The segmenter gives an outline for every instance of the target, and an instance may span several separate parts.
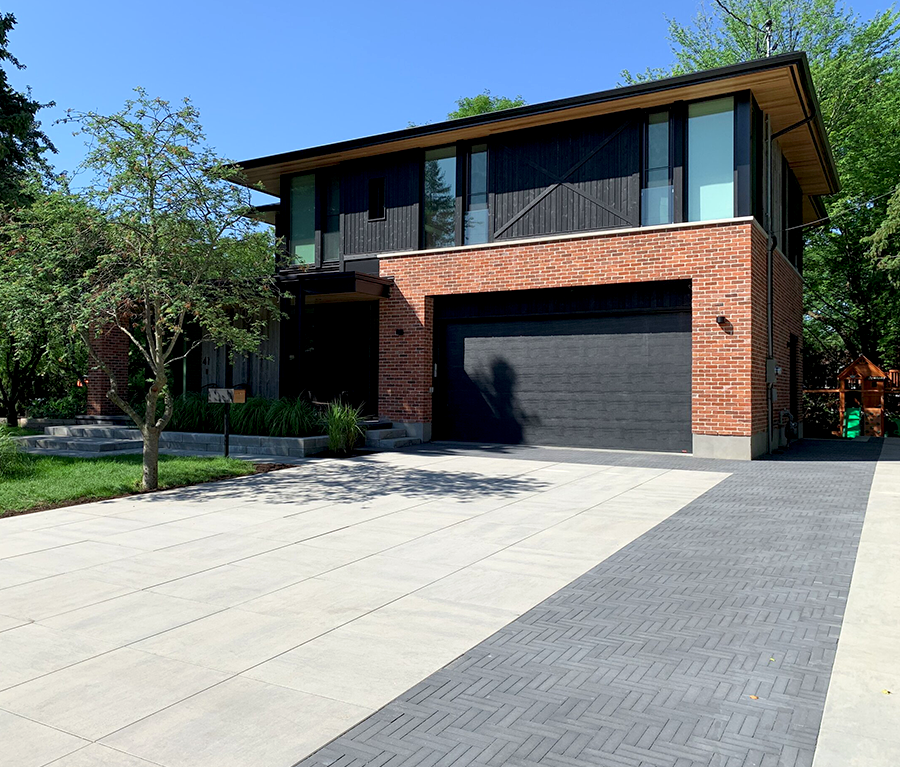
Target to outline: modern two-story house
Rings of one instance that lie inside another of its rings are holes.
[[[423,439],[692,452],[696,455],[751,459],[780,444],[788,421],[801,423],[803,228],[825,217],[819,198],[837,191],[838,181],[804,54],[788,54],[739,65],[244,161],[245,178],[278,198],[258,211],[286,241],[288,255],[277,268],[286,319],[272,324],[266,350],[273,362],[252,361],[229,375],[263,397],[309,393],[322,401],[341,395]],[[226,378],[224,356],[206,348],[200,368],[187,377],[196,384]]]

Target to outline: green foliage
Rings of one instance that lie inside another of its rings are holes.
[[[350,455],[358,442],[365,432],[359,423],[361,412],[361,407],[354,407],[336,400],[329,404],[324,414],[324,421],[326,432],[329,438],[329,448],[332,452],[342,455]]]
[[[235,434],[283,437],[302,437],[323,434],[322,417],[318,410],[307,400],[299,398],[282,398],[277,400],[249,397],[246,403],[232,406],[230,418],[231,431]],[[223,433],[225,405],[210,404],[206,393],[189,393],[174,398],[173,414],[168,428],[173,431],[212,433]]]
[[[263,435],[268,434],[269,426],[269,419],[268,415],[274,401],[259,397],[249,397],[245,403],[232,406],[230,419],[231,429],[235,434],[248,435]]]
[[[28,471],[0,482],[0,513],[63,505],[131,494],[138,491],[141,483],[141,455],[136,455],[97,458],[70,458],[55,456],[29,456],[32,460]],[[220,457],[179,457],[163,455],[160,459],[159,489],[195,484],[221,478],[251,474],[254,470],[252,464],[239,460]]]
[[[87,409],[87,388],[74,386],[68,393],[60,397],[35,399],[29,404],[28,415],[33,418],[70,419],[86,413]]]
[[[527,103],[520,94],[512,98],[500,96],[492,96],[487,88],[483,93],[470,97],[462,97],[456,101],[457,108],[447,114],[448,119],[456,119],[483,114],[525,105]]]
[[[47,172],[47,166],[42,155],[49,151],[55,152],[55,148],[40,127],[40,122],[35,118],[39,110],[52,104],[42,104],[32,99],[30,93],[20,93],[10,86],[4,63],[20,70],[25,68],[8,49],[8,37],[17,22],[12,13],[0,14],[0,204],[20,204],[27,202],[29,189],[24,182],[30,176],[38,172]]]
[[[306,399],[285,397],[275,401],[268,413],[269,436],[294,437],[312,436],[322,434],[323,424],[321,415],[314,405]]]
[[[31,469],[34,457],[21,451],[16,440],[13,435],[5,430],[0,430],[0,479],[6,480],[27,475]]]
[[[223,432],[224,405],[209,404],[207,392],[200,393],[196,392],[188,392],[173,399],[173,411],[171,419],[168,425],[168,430],[185,432],[218,433]]]
[[[824,121],[843,186],[839,194],[825,201],[830,224],[807,233],[804,263],[806,320],[805,349],[808,363],[827,365],[832,376],[844,360],[863,354],[887,366],[900,365],[900,293],[896,266],[900,245],[896,237],[900,224],[900,198],[890,210],[888,200],[900,180],[900,25],[900,11],[890,8],[865,21],[835,0],[730,0],[727,4],[734,17],[715,5],[703,10],[688,24],[669,19],[669,39],[676,63],[670,68],[635,74],[623,72],[623,79],[629,83],[747,61],[765,56],[764,24],[771,19],[774,54],[804,50],[808,57]]]
[[[0,233],[0,241],[14,244],[0,252],[0,261],[9,258],[20,276],[32,273],[41,277],[41,296],[54,296],[50,303],[61,318],[60,326],[78,334],[84,342],[113,325],[126,335],[144,359],[149,371],[140,408],[134,408],[112,384],[108,397],[140,427],[150,448],[145,451],[145,490],[156,486],[157,456],[154,443],[171,418],[174,402],[169,392],[167,368],[205,341],[228,346],[232,355],[256,351],[266,330],[266,312],[278,313],[274,283],[275,237],[245,216],[251,207],[250,190],[232,182],[241,180],[239,173],[207,145],[196,110],[187,99],[177,107],[140,91],[115,115],[70,112],[67,120],[77,124],[89,145],[84,167],[96,182],[77,196],[59,188],[13,216]],[[186,323],[198,328],[186,350],[181,342]],[[106,361],[93,359],[103,369]]]

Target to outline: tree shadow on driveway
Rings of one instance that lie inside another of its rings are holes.
[[[150,505],[188,503],[224,507],[246,504],[260,504],[359,503],[390,495],[425,501],[443,499],[461,502],[518,497],[548,489],[551,483],[526,476],[517,476],[513,473],[502,476],[439,468],[392,465],[386,462],[356,458],[344,461],[314,461],[289,469],[133,497],[128,499]]]

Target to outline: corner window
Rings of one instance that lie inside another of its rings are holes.
[[[385,220],[385,178],[370,178],[368,188],[368,220],[372,221]]]
[[[485,244],[488,240],[488,190],[487,163],[488,153],[486,143],[471,146],[468,155],[466,208],[464,230],[464,244]]]
[[[315,264],[315,174],[305,174],[291,178],[290,197],[290,231],[289,254],[290,263],[294,265],[309,264]]]
[[[699,221],[730,218],[734,216],[734,100],[730,97],[689,104],[688,111],[687,183],[688,221]]]
[[[669,126],[669,113],[665,111],[649,113],[645,127],[645,139],[643,179],[641,197],[641,214],[643,226],[672,223],[673,219],[674,193],[671,177]]]
[[[429,249],[455,246],[456,206],[456,148],[451,146],[426,151],[423,172],[424,179],[423,212],[424,247]]]

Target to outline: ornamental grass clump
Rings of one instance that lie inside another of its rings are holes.
[[[17,440],[10,434],[0,430],[0,479],[9,479],[26,475],[30,472],[33,460],[32,456],[23,452],[20,448]]]
[[[339,455],[351,455],[358,441],[366,434],[359,422],[362,408],[348,405],[335,399],[327,408],[324,415],[324,420],[326,432],[329,438],[329,449]]]
[[[267,414],[268,422],[268,432],[269,436],[288,437],[302,437],[322,434],[323,426],[321,414],[311,402],[305,399],[283,397],[273,403]]]

